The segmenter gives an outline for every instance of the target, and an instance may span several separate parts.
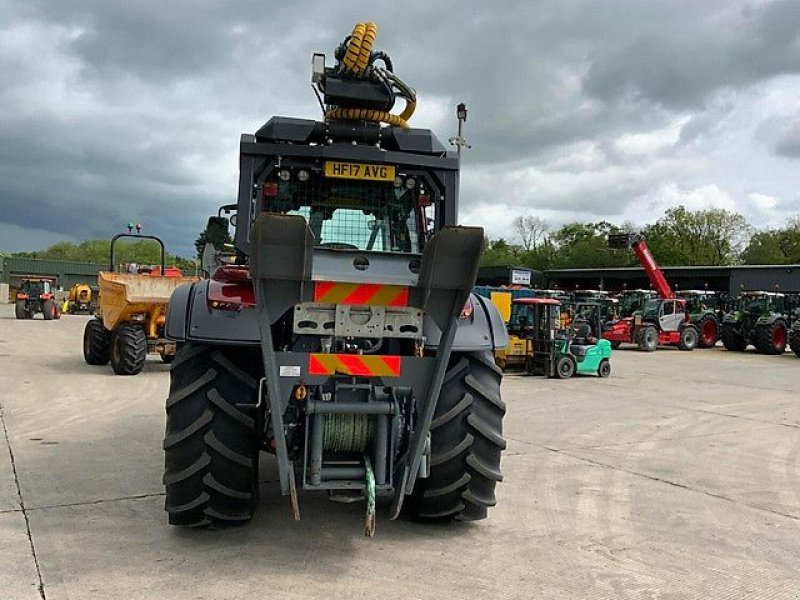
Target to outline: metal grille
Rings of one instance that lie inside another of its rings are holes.
[[[328,179],[316,174],[305,181],[294,180],[284,181],[275,180],[273,185],[277,185],[277,196],[265,198],[263,209],[273,212],[283,212],[304,216],[319,245],[336,248],[394,252],[419,252],[424,241],[419,234],[420,229],[427,226],[426,212],[432,212],[432,207],[419,206],[417,190],[394,186],[391,182],[347,181]]]

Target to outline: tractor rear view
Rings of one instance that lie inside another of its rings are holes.
[[[741,293],[736,310],[725,316],[722,326],[722,340],[726,349],[734,351],[744,351],[752,344],[758,352],[771,355],[784,354],[789,334],[789,319],[786,311],[784,294],[764,291],[748,291]]]
[[[177,288],[170,300],[166,332],[178,345],[166,407],[165,466],[166,507],[171,525],[218,527],[248,521],[256,509],[259,491],[258,467],[262,450],[275,455],[281,493],[288,498],[294,518],[300,519],[300,490],[363,497],[366,501],[365,533],[374,533],[376,495],[388,497],[392,519],[404,508],[415,518],[434,521],[483,519],[495,502],[495,484],[501,480],[502,424],[505,408],[500,396],[501,371],[494,364],[493,351],[508,343],[503,320],[490,300],[471,295],[484,240],[482,228],[457,226],[459,160],[428,130],[407,127],[416,102],[414,91],[395,75],[390,56],[373,50],[375,24],[358,24],[335,53],[335,66],[327,65],[324,55],[314,55],[312,80],[325,104],[324,122],[274,116],[255,134],[241,137],[239,191],[232,263],[218,267],[210,279]],[[390,113],[397,96],[406,100],[402,114]]]
[[[15,300],[15,319],[32,319],[36,313],[41,313],[45,320],[61,319],[61,309],[55,298],[55,280],[51,278],[27,278],[23,280]]]

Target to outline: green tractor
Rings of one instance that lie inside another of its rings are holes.
[[[764,291],[750,291],[741,293],[736,310],[725,316],[722,326],[722,340],[726,350],[743,351],[752,344],[760,354],[781,355],[785,350],[789,333],[784,294]]]
[[[720,337],[721,331],[722,313],[721,298],[717,292],[705,290],[678,290],[675,295],[686,300],[686,306],[690,321],[699,331],[698,348],[710,348],[715,346]]]

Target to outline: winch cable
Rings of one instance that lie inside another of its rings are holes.
[[[386,83],[389,89],[404,99],[407,104],[399,116],[384,110],[364,108],[333,108],[327,111],[325,117],[330,120],[361,120],[373,122],[383,122],[395,127],[408,128],[408,121],[416,110],[416,93],[393,73],[391,59],[382,51],[372,52],[377,33],[377,26],[374,22],[357,23],[351,34],[343,41],[344,54],[341,60],[341,69],[344,74],[357,79],[376,80]],[[378,68],[373,64],[379,60],[383,62],[385,68]]]

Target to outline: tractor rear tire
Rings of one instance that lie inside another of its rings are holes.
[[[697,329],[692,325],[688,325],[681,330],[678,344],[678,348],[683,351],[693,351],[698,344],[699,336]]]
[[[619,348],[621,346],[622,342],[620,341],[611,341],[610,344],[612,349],[615,350]]]
[[[93,319],[86,323],[83,339],[83,353],[86,363],[90,365],[103,365],[108,364],[110,357],[111,332],[105,328],[102,321],[98,319]]]
[[[779,355],[785,352],[787,337],[787,328],[785,322],[778,320],[771,324],[757,327],[755,338],[755,347],[758,352],[769,355]]]
[[[557,360],[555,366],[555,377],[559,379],[569,379],[575,374],[576,368],[574,360],[568,356],[563,356]]]
[[[602,359],[598,367],[598,376],[602,378],[606,378],[610,376],[611,372],[611,365],[609,359]]]
[[[259,486],[258,478],[260,442],[258,437],[264,415],[256,408],[259,378],[257,369],[260,354],[244,354],[241,349],[187,343],[178,348],[170,373],[170,392],[166,402],[165,471],[163,480],[166,490],[165,508],[171,525],[217,527],[241,524],[252,518],[258,502]]]
[[[488,508],[496,504],[495,485],[503,479],[500,467],[501,455],[506,446],[502,433],[502,422],[507,408],[501,399],[500,385],[502,374],[494,363],[492,351],[452,355],[431,424],[431,441],[430,474],[428,478],[417,480],[413,494],[406,502],[406,511],[414,518],[427,521],[472,521],[486,518]]]
[[[658,332],[654,326],[650,325],[645,325],[639,329],[636,342],[640,350],[647,352],[652,352],[656,350],[658,346],[659,337]]]
[[[706,314],[698,323],[699,338],[697,346],[701,348],[710,348],[715,346],[719,336],[719,324],[716,318],[710,314]]]
[[[723,324],[722,332],[721,339],[722,337],[723,346],[730,351],[745,351],[747,347],[747,343],[739,332],[732,326]]]
[[[57,310],[55,302],[51,299],[47,299],[42,302],[41,308],[43,315],[44,320],[53,320],[56,316],[56,310]]]
[[[112,333],[110,347],[110,360],[113,371],[118,375],[137,375],[142,369],[146,360],[147,350],[147,343],[145,331],[142,326],[126,323],[118,326]]]
[[[797,357],[800,357],[800,330],[794,328],[790,331],[789,338],[789,344],[791,349]]]
[[[15,304],[15,315],[16,319],[24,319],[28,318],[26,306],[26,302],[23,300],[17,300]]]

